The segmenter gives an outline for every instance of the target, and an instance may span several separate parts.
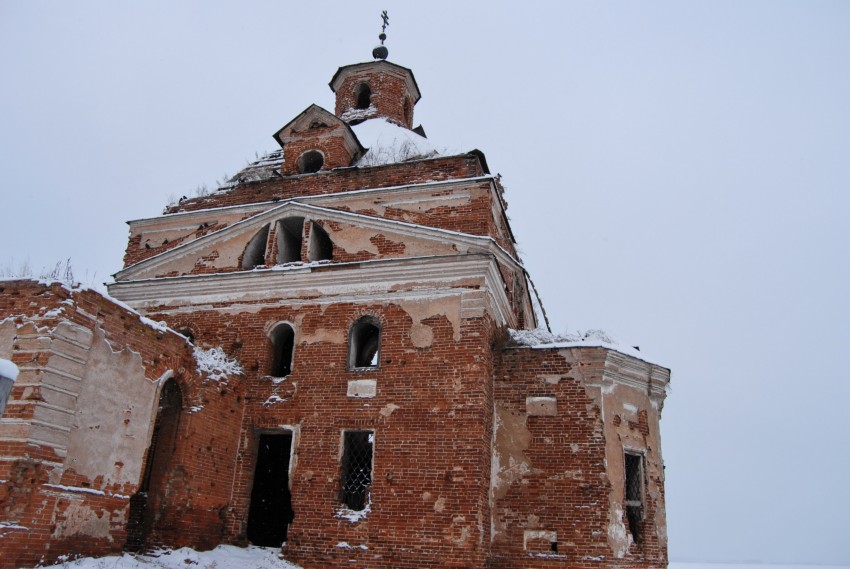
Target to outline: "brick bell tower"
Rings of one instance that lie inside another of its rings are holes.
[[[353,125],[370,118],[383,117],[401,126],[413,130],[413,110],[421,95],[412,70],[386,61],[389,52],[383,44],[387,36],[383,31],[379,36],[381,44],[372,51],[375,61],[350,65],[339,68],[329,84],[336,95],[335,115]],[[385,18],[384,31],[386,26]]]

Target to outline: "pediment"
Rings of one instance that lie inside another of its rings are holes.
[[[516,261],[489,237],[477,236],[305,204],[297,201],[287,201],[270,209],[130,266],[114,275],[117,281],[243,271],[257,267],[316,262],[325,263],[347,263],[389,259],[460,255],[484,252],[494,254],[505,264],[516,265]]]
[[[341,136],[355,143],[361,150],[365,150],[360,144],[352,130],[347,123],[325,109],[315,104],[312,104],[274,134],[274,137],[283,148],[287,142],[294,139],[318,136],[334,135]]]

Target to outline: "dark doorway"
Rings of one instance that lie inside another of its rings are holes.
[[[267,547],[280,547],[287,537],[287,529],[294,516],[289,487],[289,467],[292,439],[292,433],[264,434],[260,436],[256,467],[248,519],[247,535],[250,542],[255,545]]]
[[[176,446],[182,406],[182,392],[175,379],[169,379],[164,385],[161,392],[153,432],[139,489],[130,499],[130,509],[128,518],[126,550],[137,551],[143,548],[157,516],[162,502],[168,473]]]

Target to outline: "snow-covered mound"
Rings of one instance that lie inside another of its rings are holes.
[[[119,556],[112,556],[97,558],[82,558],[74,560],[69,559],[59,564],[43,568],[47,569],[150,569],[154,568],[177,569],[244,569],[302,569],[301,566],[282,560],[278,548],[264,548],[252,546],[245,548],[223,545],[211,551],[199,552],[189,548],[183,548],[172,550],[163,550],[147,555],[137,555],[125,553]]]
[[[368,120],[351,127],[363,147],[368,148],[368,152],[355,164],[358,166],[375,166],[433,157],[440,154],[437,148],[426,138],[410,130],[395,124],[383,118],[377,118]]]

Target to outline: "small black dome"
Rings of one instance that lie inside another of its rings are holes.
[[[388,56],[388,49],[383,45],[379,45],[374,48],[372,52],[373,58],[377,59],[386,60]]]

